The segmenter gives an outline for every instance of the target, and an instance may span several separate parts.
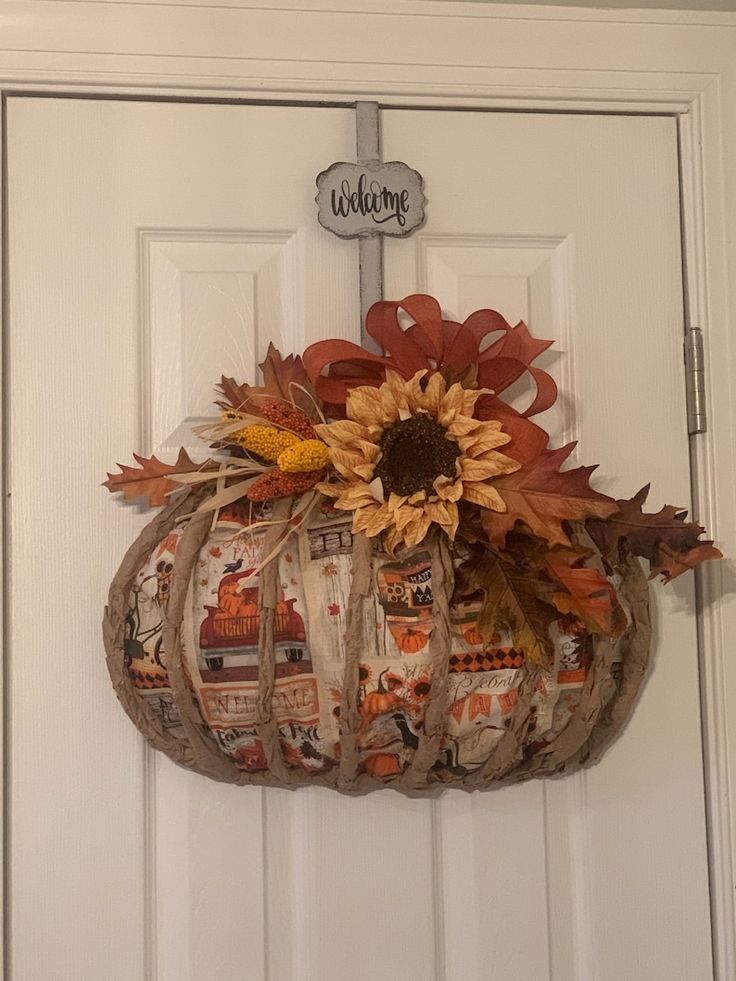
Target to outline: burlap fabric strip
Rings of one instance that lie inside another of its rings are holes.
[[[103,619],[103,640],[106,653],[106,662],[113,686],[124,709],[135,725],[153,747],[162,751],[174,761],[192,769],[198,769],[196,756],[189,740],[165,728],[155,716],[132,681],[126,665],[124,645],[126,615],[129,609],[131,589],[138,573],[153,551],[172,529],[178,520],[190,514],[198,504],[198,495],[185,491],[177,500],[162,511],[146,526],[126,554],[116,575],[111,584]]]

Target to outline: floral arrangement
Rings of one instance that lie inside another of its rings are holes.
[[[215,512],[238,501],[246,504],[263,524],[273,524],[273,501],[292,500],[274,553],[316,510],[351,514],[353,533],[379,540],[388,554],[399,555],[433,536],[444,536],[463,557],[456,571],[457,589],[484,591],[485,598],[477,629],[484,640],[510,628],[515,649],[542,666],[551,663],[550,624],[575,618],[591,633],[616,638],[627,624],[610,580],[585,561],[592,552],[572,530],[581,528],[611,574],[626,554],[647,560],[651,576],[668,581],[720,553],[681,509],[667,505],[656,513],[645,513],[647,486],[628,500],[614,500],[590,486],[591,467],[562,468],[576,444],[550,448],[548,434],[532,419],[554,403],[558,392],[551,376],[534,363],[552,342],[534,338],[523,322],[512,326],[493,310],[478,310],[461,323],[444,318],[438,301],[427,295],[412,295],[398,302],[378,302],[370,310],[365,327],[382,352],[378,355],[344,339],[313,343],[301,356],[282,356],[271,346],[262,365],[263,385],[248,385],[223,376],[219,386],[220,419],[197,430],[215,452],[199,464],[182,449],[175,464],[136,456],[137,465],[109,475],[105,485],[130,500],[145,496],[151,506],[160,506],[185,485],[202,493],[198,510]],[[529,407],[520,412],[502,397],[525,376],[535,391]]]

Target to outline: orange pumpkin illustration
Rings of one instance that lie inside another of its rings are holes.
[[[428,635],[421,631],[410,628],[406,628],[398,633],[396,640],[398,646],[402,652],[413,654],[418,652],[425,647],[428,641]]]
[[[363,768],[365,772],[373,776],[382,777],[398,774],[402,772],[401,764],[398,756],[394,754],[389,754],[379,753],[367,757],[363,762]]]
[[[483,643],[483,638],[479,632],[475,624],[472,624],[466,628],[463,635],[466,642],[472,645],[479,645]]]
[[[387,691],[383,683],[383,678],[389,670],[385,669],[379,676],[377,690],[367,694],[359,708],[360,713],[363,717],[363,725],[367,725],[378,716],[395,710],[403,706],[403,701],[395,692]]]

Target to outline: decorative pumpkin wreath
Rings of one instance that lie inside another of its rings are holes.
[[[451,783],[469,788],[560,772],[596,758],[626,720],[646,670],[650,640],[647,582],[639,559],[666,582],[720,553],[676,507],[645,513],[646,487],[629,500],[616,501],[590,487],[591,466],[562,469],[576,444],[550,449],[548,434],[532,419],[556,401],[555,381],[533,362],[551,345],[491,310],[477,310],[463,324],[444,319],[438,302],[425,294],[373,305],[365,326],[383,355],[339,339],[312,344],[301,358],[268,349],[261,387],[221,378],[218,420],[197,429],[215,452],[198,464],[182,449],[174,465],[136,456],[137,465],[107,476],[107,488],[164,508],[130,549],[111,588],[103,629],[112,681],[127,712],[151,742],[177,761],[219,780],[241,783],[321,783],[347,790],[390,785],[407,791]],[[531,383],[531,403],[521,412],[502,399],[524,377]]]

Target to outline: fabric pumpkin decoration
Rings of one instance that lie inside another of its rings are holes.
[[[591,467],[564,467],[575,445],[551,449],[548,436],[533,419],[556,401],[555,382],[534,363],[550,342],[534,339],[523,322],[512,327],[494,310],[475,311],[463,324],[444,319],[437,300],[419,295],[372,306],[366,324],[383,355],[342,340],[318,342],[300,358],[268,349],[261,387],[223,377],[219,387],[220,418],[198,430],[211,445],[211,457],[194,463],[183,449],[172,465],[141,457],[108,477],[107,488],[164,508],[140,534],[112,583],[103,625],[107,662],[116,691],[129,716],[152,744],[178,763],[221,781],[277,785],[318,783],[349,792],[386,786],[409,792],[449,784],[471,789],[557,773],[596,760],[625,723],[646,673],[650,640],[647,575],[668,581],[719,553],[677,507],[645,513],[646,488],[629,500],[616,501],[590,487]],[[531,391],[528,407],[519,411],[502,397],[525,378]]]

